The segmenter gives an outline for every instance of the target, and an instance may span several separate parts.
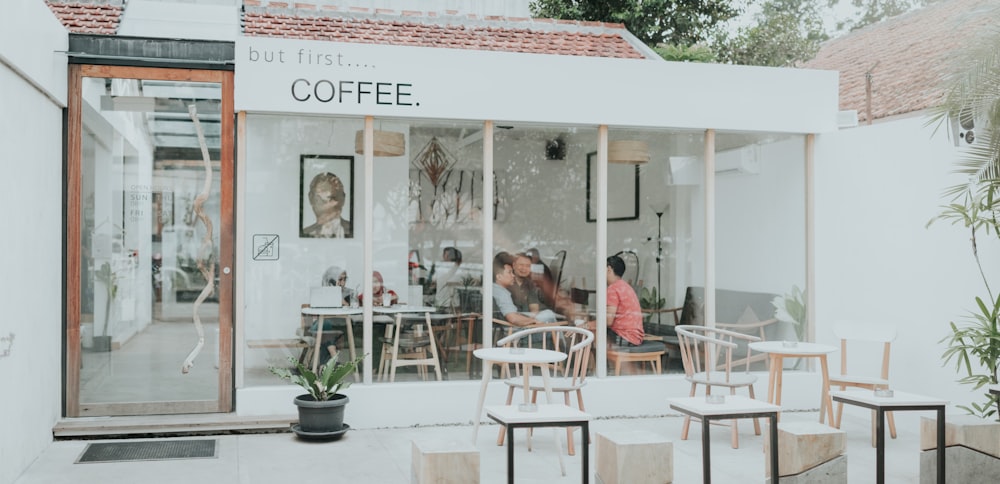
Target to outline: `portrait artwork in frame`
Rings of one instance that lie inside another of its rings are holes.
[[[339,155],[300,155],[300,222],[299,237],[304,238],[353,238],[354,202],[354,157]]]
[[[635,220],[639,218],[639,191],[640,169],[637,164],[608,163],[608,185],[607,221],[620,221]],[[596,222],[597,211],[597,152],[592,152],[587,154],[586,201],[586,222]]]

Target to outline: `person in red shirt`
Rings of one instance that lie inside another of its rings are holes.
[[[638,346],[643,343],[644,335],[641,308],[638,298],[631,286],[621,278],[625,271],[625,262],[619,256],[610,256],[607,260],[607,316],[609,335],[616,338],[609,338],[609,343],[630,346]],[[596,330],[597,321],[590,321],[585,326],[592,331]]]

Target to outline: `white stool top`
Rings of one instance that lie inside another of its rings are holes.
[[[873,390],[850,390],[848,391],[830,391],[831,397],[881,407],[920,405],[934,406],[935,405],[948,405],[948,400],[897,391],[893,390],[893,397],[881,397],[875,396]]]
[[[559,422],[591,420],[592,415],[562,404],[537,404],[537,410],[529,412],[519,410],[518,405],[507,405],[485,406],[487,414],[506,424]]]
[[[304,307],[301,311],[302,314],[316,316],[331,316],[354,315],[358,315],[362,314],[362,308],[358,307],[353,308],[351,307],[329,308],[313,307]]]
[[[704,395],[694,397],[672,398],[668,399],[670,406],[676,409],[689,411],[701,416],[724,415],[743,413],[758,413],[779,412],[782,407],[765,402],[738,395],[730,395],[726,394],[724,403],[708,403]]]

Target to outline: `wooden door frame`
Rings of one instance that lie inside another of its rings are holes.
[[[79,397],[81,353],[80,334],[81,289],[82,179],[82,81],[83,77],[203,82],[213,82],[221,84],[220,143],[220,173],[219,322],[219,374],[217,402],[184,402],[104,404],[88,405],[102,408],[95,414],[110,415],[127,410],[129,414],[141,413],[156,414],[216,412],[231,412],[233,408],[233,368],[232,364],[233,306],[233,282],[235,277],[234,244],[234,73],[227,70],[211,70],[71,64],[69,68],[66,137],[65,200],[65,257],[64,261],[65,339],[64,417],[76,417],[91,413],[82,411]]]

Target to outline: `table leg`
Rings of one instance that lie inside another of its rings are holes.
[[[473,420],[474,429],[472,443],[475,444],[477,439],[481,416],[487,390],[492,374],[492,362],[484,362],[485,367],[483,373],[481,386],[475,416]],[[508,438],[508,445],[512,445],[510,443],[511,438]]]
[[[544,364],[539,365],[542,376],[546,397],[546,403],[553,404],[553,398],[548,366]],[[559,458],[560,467],[562,475],[565,476],[566,474],[565,464],[563,458],[560,437],[562,433],[558,427],[554,427],[553,430],[557,454]],[[585,447],[584,453],[588,449]],[[527,387],[527,380],[526,382],[526,389]]]
[[[439,356],[437,349],[437,342],[434,336],[431,320],[429,311],[425,315],[425,321],[427,328],[431,354],[434,360],[434,365],[436,376],[438,381],[442,380],[441,366]]]
[[[776,355],[773,362],[776,366],[775,370],[776,374],[775,380],[776,380],[774,392],[775,391],[774,399],[772,403],[780,406],[781,402],[782,389],[783,367],[783,355]]]
[[[775,395],[774,394],[776,380],[777,376],[776,372],[777,364],[777,357],[773,354],[768,355],[769,359],[769,373],[768,380],[767,401],[773,404]]]
[[[393,340],[393,349],[390,367],[390,382],[394,382],[395,373],[397,368],[399,340],[401,331],[402,317],[402,313],[398,313],[396,316]]]
[[[884,411],[881,407],[877,410],[876,431],[876,484],[884,484],[885,463],[884,448],[885,444],[884,437]],[[938,434],[943,435],[943,431]]]
[[[702,430],[702,443],[703,465],[703,484],[711,484],[710,467],[710,445],[709,434],[710,426],[709,419],[705,416],[701,416]]]
[[[946,482],[945,477],[945,459],[946,456],[945,451],[945,409],[943,405],[937,409],[937,484],[943,484]]]
[[[772,484],[779,484],[779,471],[778,446],[777,413],[769,414],[770,426],[770,454],[771,480]]]
[[[589,422],[584,422],[581,428],[582,432],[582,442],[584,451],[582,453],[582,474],[583,478],[582,480],[583,484],[589,484],[589,452],[587,451],[589,448]]]
[[[344,316],[346,326],[350,356],[352,361],[353,361],[357,358],[356,354],[356,350],[354,338],[353,327],[353,320],[351,315]],[[359,372],[355,370],[354,375],[355,382],[359,381]]]
[[[507,427],[507,464],[508,484],[514,484],[515,481],[514,476],[514,455],[513,442],[514,438],[513,433],[513,426],[509,425]]]
[[[312,370],[315,374],[317,372],[319,364],[322,337],[323,333],[323,328],[325,321],[325,317],[321,316],[317,318],[318,327],[315,336]]]
[[[827,358],[825,354],[823,354],[818,356],[821,365],[822,385],[822,393],[821,412],[819,418],[820,423],[824,423],[824,417],[828,418],[832,426],[833,420],[833,411],[832,400],[830,396],[829,389],[830,385]]]

